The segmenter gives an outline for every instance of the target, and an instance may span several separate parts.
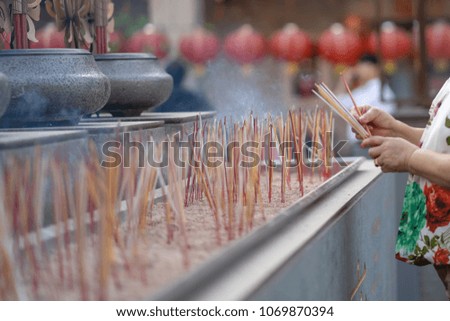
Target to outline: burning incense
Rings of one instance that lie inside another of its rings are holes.
[[[196,155],[197,151],[195,144],[197,142],[199,123],[198,115],[194,123],[194,127],[193,131],[191,144],[190,149],[189,158],[187,166],[188,166],[187,177],[185,191],[185,195],[184,206],[187,207],[189,203],[192,203],[195,198],[195,190],[196,184],[195,186],[196,178],[194,170],[193,172],[193,167],[198,166],[194,163],[196,163],[197,159]],[[192,183],[191,181],[192,178]]]
[[[4,204],[4,200],[5,190],[3,184],[0,184],[0,272],[0,300],[17,300],[19,299],[15,277],[14,272],[14,264],[12,251],[12,239],[11,230]],[[0,170],[0,181],[4,180],[3,174]]]
[[[99,230],[100,228],[99,239],[98,255],[99,259],[98,264],[99,277],[98,300],[105,300],[108,298],[109,284],[112,269],[113,249],[114,242],[113,239],[113,230],[115,223],[114,199],[112,182],[113,184],[113,172],[108,170],[105,182],[99,182],[102,186],[101,190],[103,193],[101,194],[104,201],[100,204],[99,209],[100,218],[99,223]]]
[[[210,248],[201,250],[209,251],[250,231],[275,215],[279,207],[287,206],[303,195],[306,186],[302,181],[312,173],[303,171],[303,145],[307,133],[323,145],[323,151],[313,150],[312,161],[322,158],[326,161],[330,158],[332,139],[328,134],[333,128],[333,117],[323,110],[318,110],[312,115],[291,109],[286,117],[260,119],[252,114],[237,122],[227,120],[205,123],[199,118],[194,127],[194,140],[200,143],[216,142],[226,146],[232,141],[241,146],[249,142],[275,142],[275,148],[257,146],[252,151],[266,161],[251,167],[242,166],[242,162],[251,162],[251,156],[236,147],[224,151],[223,166],[208,167],[208,155],[192,143],[192,153],[184,153],[182,159],[192,161],[188,168],[176,167],[173,149],[168,154],[168,167],[164,170],[146,165],[139,167],[137,155],[131,154],[131,167],[104,168],[100,166],[98,152],[94,144],[90,143],[88,156],[75,164],[67,162],[62,156],[51,156],[47,162],[39,150],[27,161],[12,160],[5,163],[0,170],[0,277],[0,298],[5,298],[2,291],[10,291],[12,297],[21,297],[19,284],[25,283],[27,295],[32,299],[60,298],[105,299],[121,297],[121,289],[129,289],[128,283],[151,284],[153,268],[162,257],[152,251],[161,247],[181,255],[180,270],[198,262],[198,242],[191,239],[206,221],[208,231],[205,235]],[[50,255],[41,244],[43,237],[39,230],[43,217],[44,195],[52,194],[55,254]],[[289,189],[290,170],[287,165],[294,156],[297,163],[296,175],[299,185],[298,189]],[[156,148],[156,157],[161,159],[162,149],[160,143]],[[155,205],[156,212],[151,210],[156,198],[165,203]],[[2,211],[7,212],[6,217],[10,222],[3,224]],[[292,140],[292,147],[279,148]],[[47,167],[52,168],[48,176],[42,169]],[[315,175],[326,176],[325,169]],[[274,171],[274,163],[282,165]],[[155,190],[158,181],[160,190]],[[149,160],[144,156],[145,165]],[[206,212],[206,220],[201,215]]]
[[[298,140],[299,142],[298,146],[299,158],[299,165],[298,163],[300,174],[300,183],[299,181],[300,187],[300,192],[302,197],[304,194],[304,182],[303,163],[304,159],[303,150],[304,142],[306,135],[303,134],[303,118],[304,120],[303,114],[303,110],[300,110],[300,112],[298,116],[298,124],[299,132],[298,130],[299,136]],[[306,126],[304,126],[305,128],[306,130]]]
[[[198,174],[201,179],[202,186],[206,196],[209,205],[213,214],[214,219],[216,228],[216,241],[219,246],[221,244],[220,229],[220,224],[218,212],[216,202],[214,196],[213,196],[206,170],[204,173],[199,169],[198,170]]]
[[[160,167],[156,168],[157,172],[158,181],[160,182],[161,188],[166,201],[166,218],[171,219],[172,216],[171,213],[175,213],[175,219],[177,219],[179,227],[181,231],[181,240],[180,245],[183,257],[183,264],[186,269],[190,265],[189,253],[189,244],[187,235],[186,224],[186,218],[184,214],[184,207],[183,203],[182,194],[180,191],[174,191],[175,185],[179,183],[176,176],[174,177],[175,172],[174,171],[170,161],[169,160],[168,179],[168,186],[165,182]],[[172,192],[167,190],[172,189]]]
[[[329,154],[330,149],[329,146],[329,141],[328,136],[329,130],[327,126],[328,123],[326,115],[323,109],[320,112],[320,116],[321,120],[320,121],[321,125],[320,125],[322,148],[322,176],[323,180],[325,180],[329,178],[330,174],[330,168],[331,164],[330,160],[331,158]]]
[[[273,141],[273,126],[271,122],[269,125],[269,145],[268,162],[269,178],[268,176],[269,182],[269,186],[268,195],[269,203],[271,202],[272,198],[272,192],[273,172],[273,166],[272,147],[271,145]]]
[[[22,241],[23,241],[24,255],[24,262],[28,263],[32,278],[32,289],[33,295],[37,296],[40,280],[39,265],[38,265],[34,247],[31,242],[29,234],[30,228],[30,220],[29,213],[30,203],[27,201],[26,196],[27,190],[29,190],[29,186],[26,186],[26,182],[31,180],[31,168],[30,160],[26,159],[24,168],[22,170],[22,177],[19,178],[22,185],[19,191],[18,218],[18,231]]]
[[[63,241],[61,235],[63,234],[61,230],[61,214],[63,210],[61,202],[61,195],[55,195],[53,200],[54,222],[53,220],[54,225],[56,238],[55,237],[56,250],[58,262],[58,271],[61,284],[64,284],[66,279],[64,265],[64,260],[63,247],[64,249]],[[57,193],[61,193],[62,189],[60,177],[58,174],[58,170],[59,167],[56,161],[52,159],[51,162],[51,168],[56,168],[57,170],[53,171],[52,178],[53,188]]]
[[[285,136],[286,132],[286,123],[285,125],[283,121],[280,117],[279,122],[279,134],[280,132],[279,140],[279,144],[282,149],[281,152],[280,156],[282,168],[281,166],[281,203],[285,203],[286,178],[286,148],[283,144],[287,141]]]
[[[182,198],[182,194],[180,188],[180,183],[176,176],[175,176],[173,167],[169,170],[172,174],[172,181],[169,180],[169,184],[174,188],[174,193],[177,209],[178,211],[176,216],[177,218],[178,225],[180,228],[182,238],[181,245],[182,252],[183,256],[183,264],[185,268],[188,268],[190,264],[189,251],[190,246],[187,233],[186,222],[185,210],[183,204]]]
[[[62,209],[63,207],[62,216],[62,221],[64,232],[64,245],[66,257],[66,260],[71,263],[72,261],[72,252],[70,244],[71,243],[70,236],[69,220],[70,214],[70,203],[72,200],[71,189],[72,187],[71,182],[71,178],[66,163],[61,163],[61,172],[59,185],[64,189],[61,191],[62,195]],[[73,279],[73,264],[69,264],[67,269],[68,281],[68,286],[73,287],[74,280]]]
[[[317,143],[318,145],[318,117],[319,119],[318,113],[318,109],[316,109],[314,113],[314,115],[311,119],[311,127],[312,145],[311,158],[311,162],[310,166],[312,166],[312,171],[311,180],[315,177],[316,159],[317,152],[318,148]]]
[[[32,203],[33,227],[36,233],[36,240],[37,244],[42,244],[41,249],[41,254],[46,255],[46,259],[48,254],[42,241],[41,229],[42,225],[43,216],[44,208],[44,199],[45,189],[44,185],[45,181],[44,179],[48,165],[47,164],[47,159],[42,156],[41,148],[37,146],[34,153],[33,158],[34,163],[33,170],[33,178],[32,176],[33,183],[33,191],[32,195],[33,201]]]
[[[86,178],[86,168],[84,164],[81,164],[79,171],[79,179],[75,181],[75,197],[76,201],[74,214],[76,227],[76,237],[77,261],[79,277],[80,297],[81,300],[87,300],[89,297],[89,286],[86,277],[87,268],[85,256],[86,250],[85,219],[85,215],[87,208]]]
[[[289,116],[291,124],[292,135],[294,142],[294,148],[295,146],[294,153],[297,164],[297,173],[299,188],[301,195],[303,195],[302,188],[303,190],[302,173],[302,161],[300,157],[301,153],[299,141],[299,139],[296,132],[296,127],[293,114],[291,110],[289,112]],[[300,127],[300,131],[301,133],[301,129]]]

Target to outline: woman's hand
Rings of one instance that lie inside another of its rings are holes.
[[[359,120],[362,125],[367,125],[371,132],[373,136],[393,137],[398,136],[396,132],[397,121],[394,117],[387,113],[382,110],[369,106],[357,107],[362,115],[363,116],[359,117],[355,109],[352,109],[352,114]],[[362,137],[356,136],[359,140]]]
[[[409,164],[411,157],[416,150],[419,150],[419,147],[401,138],[373,136],[364,140],[361,145],[364,149],[370,147],[369,154],[375,161],[375,165],[381,167],[383,172],[410,172],[410,168]]]
[[[404,123],[395,119],[393,116],[386,112],[377,108],[369,106],[358,107],[362,115],[361,117],[358,116],[356,110],[352,110],[353,115],[359,120],[361,124],[368,127],[373,136],[392,137],[400,137],[415,145],[419,145],[420,139],[423,133],[423,128],[417,128],[411,127]],[[359,135],[355,135],[357,139],[362,139]]]

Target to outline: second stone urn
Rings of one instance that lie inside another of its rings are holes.
[[[142,112],[158,105],[166,100],[171,94],[173,87],[173,81],[171,76],[164,71],[156,57],[150,54],[140,53],[110,53],[95,56],[96,62],[103,73],[108,76],[111,84],[111,95],[106,105],[101,111],[110,113],[114,116],[120,117],[129,116],[139,116]]]

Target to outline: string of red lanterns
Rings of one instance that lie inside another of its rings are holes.
[[[301,30],[294,24],[288,24],[282,29],[275,32],[267,42],[262,34],[258,32],[248,23],[228,34],[224,40],[223,48],[227,57],[245,68],[258,62],[269,53],[276,58],[291,63],[297,64],[303,60],[312,57],[314,50],[314,45],[308,34]],[[318,41],[318,55],[336,66],[346,66],[355,64],[363,52],[366,50],[377,53],[377,36],[373,32],[370,36],[367,45],[360,35],[348,28],[336,23],[322,33]],[[214,34],[204,29],[200,28],[181,38],[179,42],[179,52],[185,59],[198,67],[215,58],[220,50],[220,41]],[[150,51],[160,58],[166,57],[169,49],[167,37],[161,32],[156,30],[153,26],[149,25],[141,31],[133,35],[126,43],[124,50],[129,52]],[[387,24],[383,29],[381,37],[381,48],[382,58],[389,61],[399,59],[410,53],[411,49],[411,40],[407,33],[394,25]]]
[[[338,66],[355,64],[363,52],[380,53],[383,60],[391,65],[391,73],[395,68],[395,61],[411,55],[413,51],[411,36],[404,30],[391,22],[385,22],[381,28],[381,39],[376,32],[372,32],[366,41],[361,36],[360,21],[353,16],[350,22],[346,21],[346,25],[334,24],[321,34],[317,42],[318,56]],[[242,66],[252,65],[260,61],[268,54],[293,66],[304,60],[312,57],[314,53],[314,44],[310,36],[295,24],[289,23],[279,30],[275,31],[267,41],[263,35],[247,24],[228,34],[223,41],[223,49],[227,57]],[[141,30],[135,33],[127,40],[117,31],[109,34],[110,49],[114,52],[151,52],[161,59],[167,57],[170,50],[169,41],[166,35],[149,23]],[[209,61],[216,58],[221,49],[220,39],[212,32],[199,27],[192,32],[180,38],[178,48],[181,56],[198,68],[205,65]],[[439,21],[427,26],[426,35],[427,52],[430,59],[434,61],[448,61],[450,57],[450,24],[444,21]],[[36,36],[39,42],[30,44],[32,48],[60,48],[65,47],[63,34],[57,31],[54,25],[49,24],[37,31]]]

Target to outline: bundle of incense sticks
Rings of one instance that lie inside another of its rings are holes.
[[[317,84],[315,84],[317,91],[313,90],[313,93],[318,97],[328,106],[347,122],[362,138],[366,138],[370,136],[370,133],[359,122],[351,113],[338,99],[334,93],[323,83]]]

